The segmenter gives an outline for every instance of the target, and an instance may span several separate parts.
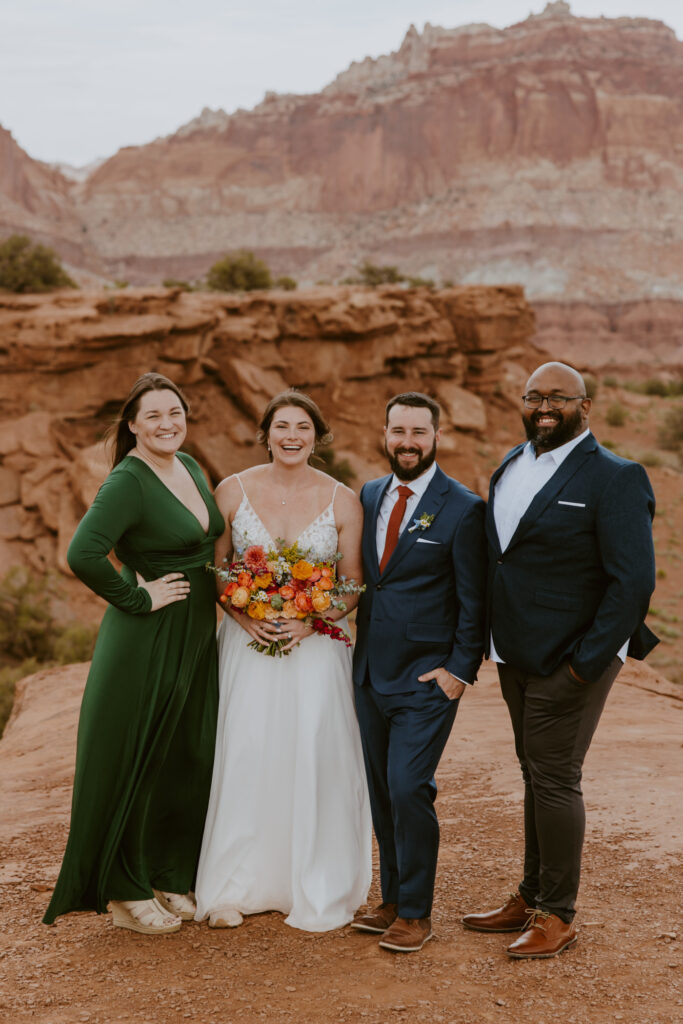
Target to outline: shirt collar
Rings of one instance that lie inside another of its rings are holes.
[[[543,460],[552,461],[558,468],[574,448],[589,436],[590,431],[588,427],[584,432],[562,445],[548,452],[546,452],[536,458],[534,448],[532,442],[527,442],[525,449],[525,455],[535,463]]]
[[[402,484],[409,486],[413,493],[421,498],[424,494],[432,480],[437,470],[437,464],[435,461],[427,470],[413,481],[400,481],[394,473],[387,493],[392,493]]]

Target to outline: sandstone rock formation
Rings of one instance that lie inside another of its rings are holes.
[[[2,174],[0,224],[49,232],[63,255],[96,271],[139,283],[158,282],[166,276],[197,278],[226,249],[248,246],[270,261],[275,270],[309,281],[339,279],[363,258],[400,265],[406,272],[462,283],[522,283],[531,299],[617,303],[656,298],[683,299],[683,121],[679,115],[683,81],[683,45],[664,24],[645,18],[573,18],[566,3],[556,1],[541,14],[502,30],[479,24],[453,28],[410,28],[398,52],[352,65],[318,95],[268,95],[253,111],[206,111],[170,137],[120,151],[80,182],[67,179],[11,152],[12,175]],[[39,210],[26,182],[46,175]]]
[[[348,462],[359,483],[383,470],[381,434],[383,403],[398,390],[425,389],[439,395],[444,407],[446,433],[441,462],[475,488],[481,485],[474,451],[486,437],[491,402],[506,408],[507,396],[516,400],[527,369],[539,359],[529,342],[535,320],[520,288],[456,288],[436,293],[391,287],[376,290],[347,287],[293,293],[265,292],[242,296],[160,290],[63,292],[48,296],[0,296],[0,574],[13,564],[28,564],[41,573],[55,566],[67,574],[65,552],[74,528],[108,470],[102,435],[136,377],[149,369],[160,370],[186,389],[193,407],[188,449],[196,455],[213,482],[264,457],[255,442],[256,424],[269,397],[290,385],[300,387],[318,399],[335,427],[334,458]]]

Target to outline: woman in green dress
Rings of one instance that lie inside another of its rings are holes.
[[[213,558],[214,543],[225,524],[197,462],[179,450],[186,434],[187,403],[179,389],[165,377],[148,372],[135,383],[116,424],[113,468],[77,529],[67,555],[73,573],[110,604],[103,618],[81,707],[70,833],[60,875],[43,922],[50,924],[61,914],[82,909],[103,912],[111,902],[113,924],[148,934],[166,934],[194,916],[193,889],[211,781],[217,714],[217,681],[215,580],[203,567]],[[107,557],[113,548],[123,567],[118,573]]]

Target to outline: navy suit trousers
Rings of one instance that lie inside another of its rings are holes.
[[[366,769],[374,828],[379,848],[382,897],[384,902],[397,904],[399,917],[421,919],[431,915],[439,842],[439,825],[433,805],[437,791],[434,774],[456,716],[458,700],[451,701],[434,681],[422,684],[415,692],[388,695],[378,692],[367,679],[364,685],[355,687],[355,696]]]

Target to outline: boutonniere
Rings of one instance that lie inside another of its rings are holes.
[[[408,528],[408,532],[411,533],[417,530],[423,532],[430,528],[435,518],[434,514],[424,513],[418,518],[414,519],[412,526]]]

